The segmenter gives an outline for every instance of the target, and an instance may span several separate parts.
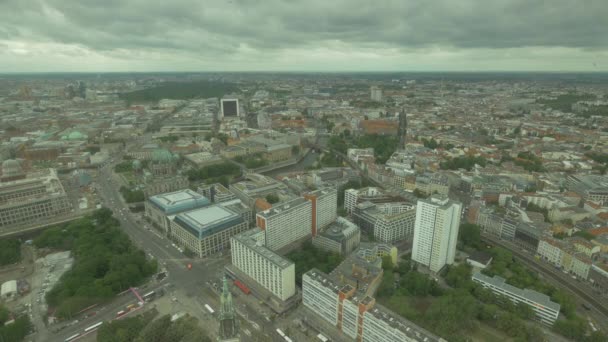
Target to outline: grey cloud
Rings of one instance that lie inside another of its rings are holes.
[[[112,54],[113,50],[155,51],[207,58],[232,58],[243,45],[270,55],[291,48],[305,49],[320,46],[331,46],[331,42],[339,42],[354,49],[420,49],[431,47],[446,49],[497,49],[539,47],[563,47],[604,50],[608,47],[608,2],[604,0],[554,0],[550,1],[530,0],[389,0],[385,1],[353,0],[319,0],[297,1],[265,0],[177,0],[160,2],[147,0],[31,0],[9,0],[0,2],[0,40],[42,42],[77,45],[104,54]]]

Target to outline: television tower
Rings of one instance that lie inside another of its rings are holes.
[[[407,118],[406,113],[404,109],[402,109],[402,110],[399,114],[399,125],[398,129],[399,143],[399,149],[405,149],[407,132]]]
[[[232,296],[229,290],[227,277],[224,275],[222,292],[220,296],[220,309],[219,318],[220,322],[219,329],[219,337],[218,341],[227,342],[237,342],[241,340],[238,336],[237,319],[232,300]]]

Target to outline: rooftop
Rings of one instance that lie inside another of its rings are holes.
[[[472,279],[482,282],[487,283],[503,290],[527,299],[543,306],[551,309],[556,311],[560,311],[560,305],[550,300],[549,296],[530,289],[520,289],[511,285],[507,284],[505,279],[499,276],[490,277],[478,272],[472,275]]]
[[[210,201],[205,197],[190,189],[186,189],[173,192],[156,195],[149,198],[149,201],[165,213],[165,214],[170,215],[189,210],[209,205]]]
[[[286,268],[293,264],[293,262],[273,252],[264,246],[263,242],[259,242],[257,238],[258,234],[263,234],[263,231],[259,228],[256,228],[249,230],[235,236],[232,238],[237,240],[261,256],[265,259],[271,262],[276,265],[282,269]]]
[[[241,216],[226,208],[220,205],[213,205],[182,213],[177,215],[174,220],[181,226],[200,238],[216,233],[218,231],[229,228],[243,221]]]
[[[295,199],[281,204],[278,204],[270,209],[264,211],[257,214],[263,217],[268,218],[272,217],[286,211],[291,210],[309,202],[305,198],[299,197]]]

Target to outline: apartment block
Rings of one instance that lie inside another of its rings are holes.
[[[231,240],[231,250],[232,264],[241,271],[253,279],[262,286],[284,301],[294,295],[296,291],[295,284],[295,267],[294,263],[274,253],[265,246],[265,231],[258,228],[254,228],[235,236]]]
[[[438,272],[446,265],[453,264],[456,250],[456,245],[462,210],[462,204],[449,200],[445,197],[437,196],[433,196],[429,199],[423,200],[419,200],[417,204],[412,255],[412,260],[428,267],[433,272]]]
[[[304,194],[304,198],[311,202],[312,208],[312,214],[311,233],[313,237],[317,235],[317,232],[331,223],[336,220],[337,214],[337,190],[334,188],[324,188],[326,189],[321,189],[308,193]]]
[[[265,243],[266,247],[272,250],[277,250],[286,246],[298,240],[311,235],[312,219],[312,202],[302,197],[277,205],[270,209],[258,213],[256,217],[256,226],[265,231]]]
[[[531,307],[535,314],[537,320],[548,325],[552,325],[558,318],[560,309],[560,305],[551,301],[547,295],[528,289],[520,289],[506,283],[505,279],[498,276],[490,277],[478,272],[472,275],[472,280],[480,284],[485,288],[489,289],[496,294],[504,296],[516,304],[521,303],[525,304]]]
[[[445,342],[447,341],[429,332],[378,304],[373,297],[358,293],[355,288],[350,285],[341,285],[326,274],[316,269],[312,269],[303,275],[302,298],[303,305],[324,320],[334,326],[345,335],[359,342],[382,342],[409,341],[432,342]]]

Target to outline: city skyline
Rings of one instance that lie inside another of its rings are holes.
[[[470,1],[429,4],[417,1],[391,1],[375,4],[364,2],[310,2],[288,3],[277,1],[256,4],[233,0],[205,2],[181,1],[153,6],[137,1],[111,3],[48,1],[28,2],[10,1],[0,4],[0,72],[138,72],[171,71],[479,71],[559,71],[590,72],[608,71],[608,41],[602,29],[602,22],[608,12],[608,3],[592,0],[583,6],[565,1],[553,1],[550,6],[530,4],[523,1]]]

